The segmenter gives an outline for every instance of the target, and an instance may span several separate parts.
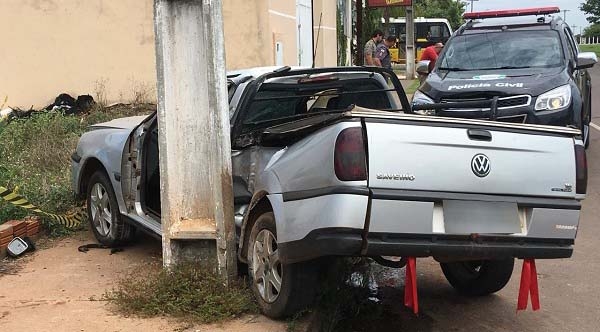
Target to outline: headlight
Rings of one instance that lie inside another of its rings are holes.
[[[434,102],[430,97],[423,93],[419,90],[418,90],[414,93],[412,101],[412,105],[420,105],[433,104]],[[414,113],[424,115],[435,115],[435,110],[416,110],[418,111],[414,111]]]
[[[570,104],[571,98],[571,88],[568,84],[549,91],[543,94],[538,97],[535,106],[535,111],[550,110],[554,110],[561,109],[566,107]]]

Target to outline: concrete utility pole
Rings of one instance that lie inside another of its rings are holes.
[[[413,5],[411,5],[406,7],[406,78],[410,80],[415,78],[415,58],[414,27],[414,22]]]
[[[154,0],[154,12],[158,90],[159,158],[161,184],[163,247],[163,261],[166,266],[189,260],[217,261],[219,273],[228,280],[234,278],[237,272],[233,209],[230,136],[223,33],[222,0]]]
[[[345,12],[344,33],[346,40],[346,61],[345,66],[352,66],[352,35],[353,31],[352,26],[353,19],[352,18],[352,6],[353,0],[345,0]]]
[[[473,12],[474,2],[476,1],[480,1],[478,0],[467,0],[471,2],[471,7],[470,11]]]
[[[563,21],[567,22],[566,21],[566,13],[571,10],[565,9],[563,11]]]

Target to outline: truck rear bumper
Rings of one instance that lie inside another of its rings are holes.
[[[285,263],[294,263],[324,256],[407,256],[422,257],[433,256],[440,260],[498,259],[511,257],[548,259],[555,258],[567,258],[571,256],[579,222],[581,203],[573,199],[525,197],[382,189],[363,189],[365,193],[345,188],[332,192],[317,192],[311,195],[270,195],[277,222],[278,244],[280,259]],[[517,216],[498,213],[494,207],[506,205]],[[465,213],[455,216],[457,210]]]
[[[574,240],[568,239],[539,239],[526,237],[490,236],[481,235],[475,236],[398,234],[370,233],[363,240],[363,234],[354,229],[334,228],[318,229],[311,232],[303,239],[279,244],[278,249],[281,261],[286,264],[304,261],[324,256],[401,256],[424,257],[432,256],[437,259],[450,261],[455,260],[495,259],[512,257],[545,259],[568,258],[572,256]]]

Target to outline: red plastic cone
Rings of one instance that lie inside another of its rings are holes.
[[[523,262],[517,307],[517,311],[521,310],[525,310],[527,307],[529,294],[531,296],[532,307],[534,311],[540,310],[539,291],[537,277],[537,272],[535,263],[535,259],[525,259]]]

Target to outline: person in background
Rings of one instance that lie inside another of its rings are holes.
[[[433,69],[437,60],[438,56],[442,49],[444,45],[441,43],[437,43],[434,45],[430,46],[425,49],[421,55],[420,61],[426,60],[430,61],[429,66],[430,73]]]
[[[390,52],[388,48],[393,47],[396,42],[396,36],[387,36],[383,42],[377,46],[375,56],[379,61],[382,67],[388,69],[392,69]]]
[[[380,30],[375,30],[372,35],[372,38],[365,44],[364,51],[364,65],[369,66],[377,66],[381,67],[381,63],[379,61],[375,56],[377,45],[382,42],[383,36],[383,32]]]

